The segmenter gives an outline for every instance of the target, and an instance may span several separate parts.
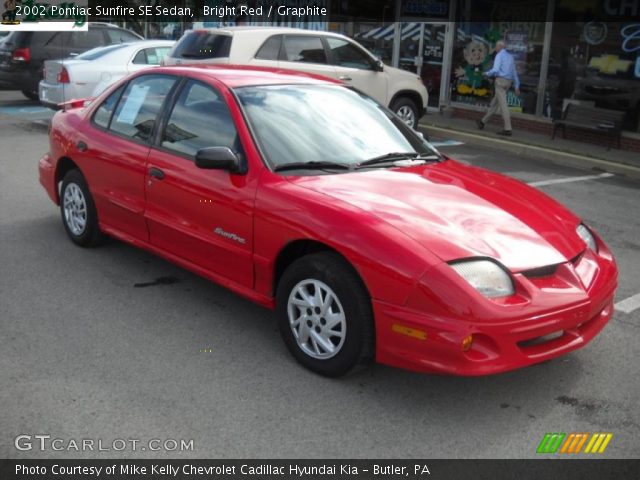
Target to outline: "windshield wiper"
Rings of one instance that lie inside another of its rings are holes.
[[[416,152],[393,152],[375,157],[361,162],[356,165],[357,168],[397,161],[400,160],[440,160],[441,156],[437,154],[432,154],[423,156]]]
[[[295,162],[284,164],[278,165],[274,167],[274,171],[294,170],[299,169],[339,169],[350,170],[354,167],[351,165],[342,163],[327,161],[311,161],[307,162]]]

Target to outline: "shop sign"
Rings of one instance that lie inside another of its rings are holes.
[[[408,0],[402,2],[402,16],[411,17],[438,18],[449,18],[449,0]]]

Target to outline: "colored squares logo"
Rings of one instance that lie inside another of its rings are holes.
[[[556,454],[554,453],[569,454],[587,453],[594,454],[602,454],[606,449],[613,436],[613,433],[568,433],[546,433],[537,449],[537,453],[542,454]]]

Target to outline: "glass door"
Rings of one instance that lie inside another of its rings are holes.
[[[440,104],[444,59],[446,32],[446,24],[442,23],[425,24],[423,35],[422,51],[422,62],[419,74],[429,93],[429,107],[437,108]]]
[[[447,39],[447,23],[400,22],[400,45],[399,68],[416,73],[420,76],[429,93],[429,107],[438,108],[440,102],[443,71]]]

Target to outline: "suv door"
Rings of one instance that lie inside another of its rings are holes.
[[[278,62],[280,67],[312,73],[327,76],[332,78],[336,78],[336,69],[328,63],[327,53],[323,42],[320,36],[314,35],[284,35],[282,47],[280,51],[280,61]]]
[[[216,280],[228,285],[229,280],[247,288],[253,288],[253,206],[257,187],[250,175],[235,174],[225,170],[201,169],[195,165],[195,155],[200,148],[219,146],[228,147],[242,157],[244,153],[232,116],[221,92],[206,84],[190,79],[184,85],[176,96],[175,103],[163,123],[162,131],[150,153],[146,183],[147,202],[145,215],[149,229],[151,244],[192,264],[196,268],[215,275]]]
[[[325,38],[328,48],[331,63],[335,66],[337,78],[369,95],[384,105],[388,105],[389,100],[388,95],[388,78],[384,71],[378,71],[376,67],[376,61],[367,53],[361,48],[355,44],[345,39],[330,36]]]

